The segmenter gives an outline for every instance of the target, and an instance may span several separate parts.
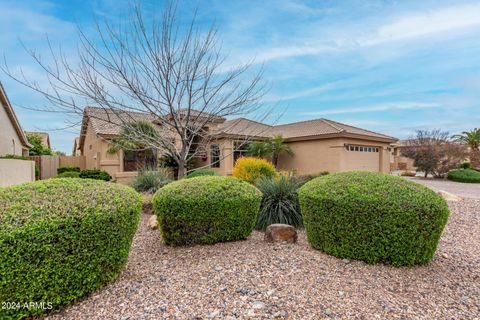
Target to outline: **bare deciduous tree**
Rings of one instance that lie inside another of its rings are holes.
[[[467,154],[465,146],[451,141],[449,133],[439,130],[418,130],[416,136],[416,137],[407,140],[407,146],[401,150],[403,155],[414,160],[414,166],[416,166],[418,171],[423,171],[426,177],[430,174],[436,177],[444,177],[448,172],[458,166],[460,162],[464,160]]]
[[[259,114],[260,101],[265,89],[261,81],[262,71],[253,72],[251,62],[225,70],[225,56],[221,54],[216,28],[212,26],[205,31],[198,26],[195,13],[187,26],[179,22],[176,4],[166,4],[161,19],[146,19],[139,5],[133,6],[127,23],[117,24],[96,21],[96,37],[91,38],[80,27],[77,62],[73,63],[61,52],[55,52],[50,44],[51,63],[47,63],[34,51],[27,50],[38,66],[45,72],[48,82],[43,85],[33,82],[23,75],[17,76],[10,71],[6,62],[2,68],[10,77],[44,96],[51,105],[46,111],[60,112],[75,116],[82,116],[85,105],[93,105],[105,110],[106,117],[102,116],[102,121],[113,121],[127,129],[134,141],[169,154],[178,164],[178,178],[186,174],[186,162],[204,151],[198,145],[207,145],[214,137],[211,127],[225,117]],[[149,114],[159,133],[154,139],[133,125],[132,111]]]

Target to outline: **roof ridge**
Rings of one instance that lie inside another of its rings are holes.
[[[239,121],[244,120],[256,123],[262,125],[268,126],[273,128],[274,126],[258,121],[249,119],[244,117],[240,117],[235,119],[225,121],[225,122],[230,121]]]
[[[341,132],[347,131],[345,129],[341,128],[340,128],[336,126],[330,122],[331,120],[323,118],[319,119],[328,125]]]
[[[346,126],[351,127],[356,129],[361,130],[375,134],[386,137],[395,139],[397,138],[380,133],[370,130],[362,128],[361,128],[347,124],[341,123],[337,121],[331,120],[327,120],[329,121],[340,124]]]

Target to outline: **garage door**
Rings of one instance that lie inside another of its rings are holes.
[[[343,171],[372,171],[379,172],[379,163],[380,157],[379,148],[375,147],[355,145],[350,145],[346,147],[345,154],[345,158]]]

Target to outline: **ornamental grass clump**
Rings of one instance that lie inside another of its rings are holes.
[[[282,175],[277,178],[265,178],[257,180],[256,187],[263,193],[260,209],[257,220],[256,229],[260,230],[264,230],[269,226],[267,225],[278,223],[291,225],[295,227],[300,227],[303,225],[298,200],[298,189],[300,185],[296,180]]]
[[[299,191],[299,200],[308,241],[315,248],[337,257],[362,260],[372,264],[379,262],[396,266],[406,266],[429,262],[433,257],[441,235],[449,215],[449,210],[445,201],[431,189],[403,178],[385,174],[364,172],[347,172],[333,174],[317,178],[305,184]]]
[[[209,244],[244,239],[250,235],[254,228],[262,196],[260,191],[249,183],[231,177],[213,176],[203,176],[194,178],[178,180],[169,184],[157,191],[153,198],[153,207],[158,219],[162,237],[166,244],[175,246],[180,245]]]
[[[237,160],[233,169],[232,175],[237,178],[248,182],[253,183],[257,180],[261,178],[271,178],[276,177],[277,173],[273,164],[264,159],[257,158],[253,157],[242,157]]]
[[[138,225],[141,207],[141,199],[138,193],[129,187],[100,181],[70,178],[39,181],[0,189],[0,301],[18,303],[19,308],[8,309],[0,308],[0,319],[18,319],[43,314],[46,310],[39,308],[24,308],[26,303],[48,304],[53,309],[69,303],[103,286],[117,277],[127,260],[133,237]]]
[[[152,194],[162,187],[171,182],[171,173],[170,169],[161,167],[159,168],[146,168],[140,171],[137,177],[135,177],[132,183],[132,187],[137,191]]]

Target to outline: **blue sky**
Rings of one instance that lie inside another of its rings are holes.
[[[198,7],[199,21],[206,26],[213,22],[217,25],[224,52],[229,54],[228,62],[233,64],[253,60],[265,67],[265,79],[271,88],[264,101],[277,106],[278,113],[284,112],[280,123],[324,117],[402,138],[410,136],[416,129],[439,128],[454,133],[480,126],[480,1],[303,1],[299,0],[233,1],[180,1],[181,12],[189,16],[194,8]],[[77,23],[87,29],[91,28],[94,15],[112,20],[124,16],[128,6],[128,1],[105,0],[23,1],[0,0],[0,50],[12,70],[22,70],[29,79],[42,81],[43,76],[22,48],[19,39],[30,49],[46,54],[45,36],[48,35],[52,43],[74,57]],[[60,114],[36,112],[21,107],[44,107],[46,102],[26,88],[13,82],[2,73],[0,78],[25,130],[45,130],[50,132],[54,149],[70,152],[79,128],[64,129],[67,120]],[[159,13],[160,1],[144,1],[144,8],[151,14]]]

